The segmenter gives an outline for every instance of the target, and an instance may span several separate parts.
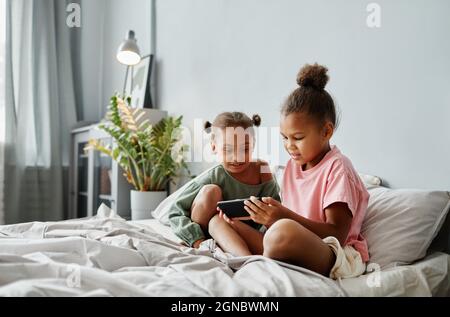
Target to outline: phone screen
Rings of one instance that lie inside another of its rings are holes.
[[[217,206],[230,218],[249,218],[250,214],[245,210],[244,205],[245,207],[244,201],[249,200],[248,198],[244,199],[239,199],[223,201],[218,201]]]

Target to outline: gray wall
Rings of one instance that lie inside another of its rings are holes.
[[[101,119],[106,112],[110,97],[116,92],[122,92],[126,67],[116,60],[117,49],[129,29],[136,31],[136,36],[142,55],[150,54],[151,50],[151,1],[147,0],[81,0],[82,22],[80,39],[81,71],[81,81],[83,120],[96,121]]]
[[[81,18],[81,24],[80,35],[78,41],[80,44],[79,53],[80,69],[73,72],[80,72],[80,82],[76,81],[75,84],[81,87],[77,90],[81,92],[82,97],[76,100],[82,104],[82,119],[96,121],[99,119],[99,105],[102,101],[101,98],[102,66],[101,59],[103,44],[103,31],[105,4],[105,0],[96,0],[92,1],[86,0],[81,0],[81,7],[82,11]]]
[[[173,114],[184,114],[186,125],[191,126],[194,118],[212,119],[217,113],[226,110],[242,110],[250,114],[259,112],[265,126],[278,126],[279,105],[294,87],[297,70],[305,63],[318,62],[329,66],[331,79],[326,89],[334,96],[342,114],[341,124],[333,140],[352,161],[359,171],[379,175],[393,187],[411,187],[450,190],[450,39],[450,1],[442,0],[425,1],[415,0],[377,1],[381,6],[381,28],[371,29],[366,26],[366,5],[372,1],[350,0],[309,1],[290,0],[157,0],[156,7],[157,105]],[[288,158],[280,148],[283,163]]]
[[[376,1],[381,7],[381,28],[370,29],[366,25],[366,5],[372,1],[350,0],[186,0],[156,0],[156,27],[152,28],[152,3],[147,0],[82,0],[81,69],[82,103],[84,119],[96,121],[103,117],[110,97],[115,91],[122,91],[125,67],[115,60],[116,50],[128,29],[135,29],[142,53],[157,52],[156,106],[176,115],[183,114],[187,126],[192,128],[194,118],[211,119],[219,112],[226,110],[243,110],[249,114],[258,113],[263,117],[263,125],[270,127],[278,126],[279,105],[294,87],[297,70],[305,63],[318,62],[329,66],[331,79],[327,88],[334,97],[342,113],[342,120],[333,140],[352,160],[358,171],[379,175],[392,187],[409,187],[450,190],[450,132],[448,125],[450,118],[450,58],[450,43],[448,39],[450,2],[445,0],[422,1],[414,0]],[[275,151],[280,155],[280,163],[286,162],[287,157],[280,145]],[[193,165],[194,173],[205,166]]]

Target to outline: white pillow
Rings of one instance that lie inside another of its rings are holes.
[[[171,206],[176,202],[176,200],[179,196],[185,189],[188,186],[189,182],[186,182],[183,186],[167,197],[159,204],[155,210],[151,212],[152,216],[156,219],[158,219],[160,223],[170,226],[170,224],[168,216],[169,215]],[[212,166],[201,173],[196,177],[202,176],[207,173],[208,173],[210,169],[214,168],[216,166]]]
[[[175,202],[181,192],[186,188],[188,183],[186,183],[186,184],[173,193],[167,197],[159,204],[155,210],[151,212],[151,213],[154,218],[159,220],[159,222],[165,225],[170,226],[169,218],[168,217],[170,210],[171,207]]]
[[[433,239],[440,229],[450,208],[450,193],[443,191],[434,191],[399,189],[390,189],[383,187],[372,187],[368,189],[370,196],[368,208],[361,232],[368,242],[371,263],[377,263],[381,268],[401,264],[408,264],[424,257]]]
[[[358,173],[363,182],[366,186],[366,187],[377,186],[381,186],[382,182],[382,180],[380,177],[372,175],[360,173]]]

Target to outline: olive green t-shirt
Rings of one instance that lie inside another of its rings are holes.
[[[251,185],[243,183],[237,180],[228,173],[222,165],[217,165],[205,173],[198,176],[187,184],[185,189],[179,194],[176,200],[170,208],[169,214],[168,218],[172,229],[177,236],[191,246],[196,241],[206,237],[200,226],[200,225],[192,221],[190,217],[191,213],[191,207],[193,202],[200,190],[204,185],[213,184],[218,185],[222,190],[222,200],[243,199],[251,196],[262,197],[271,197],[281,202],[279,194],[280,190],[275,178],[257,185]]]

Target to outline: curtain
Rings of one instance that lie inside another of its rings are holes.
[[[5,33],[6,25],[6,7],[4,1],[0,1],[0,224],[4,224],[4,205],[3,200],[4,184],[4,163],[3,147],[4,141],[4,133],[5,127],[4,122],[5,118],[4,114],[5,106],[5,41],[6,31]]]
[[[65,173],[68,165],[70,149],[70,129],[76,121],[76,109],[71,55],[73,48],[71,32],[76,31],[66,25],[66,5],[75,1],[47,0],[6,0],[5,93],[4,122],[5,127],[4,144],[4,186],[3,191],[4,197],[3,212],[5,223],[58,220],[65,218],[67,204],[64,200],[65,191],[67,187]]]

